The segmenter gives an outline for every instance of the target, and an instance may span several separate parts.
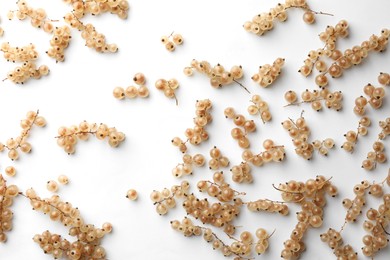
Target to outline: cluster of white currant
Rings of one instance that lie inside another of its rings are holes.
[[[356,222],[358,217],[358,216],[362,214],[362,209],[366,204],[366,191],[370,189],[371,184],[367,181],[362,181],[362,182],[354,186],[353,191],[355,195],[354,199],[350,199],[346,198],[342,201],[342,205],[347,209],[347,212],[345,217],[345,221],[340,231],[344,230],[345,225],[348,223]]]
[[[246,246],[255,246],[255,252],[259,254],[263,253],[268,247],[268,241],[264,242],[270,236],[258,236],[259,242],[246,244],[232,236],[235,232],[236,228],[233,223],[241,211],[242,206],[246,204],[251,211],[262,210],[272,212],[278,212],[283,215],[288,214],[288,208],[285,203],[290,202],[299,203],[302,207],[302,211],[297,214],[299,222],[296,227],[292,232],[291,239],[285,242],[285,248],[282,253],[283,258],[288,259],[299,256],[304,250],[305,246],[302,240],[303,235],[310,226],[315,227],[321,227],[323,218],[323,208],[326,203],[325,195],[327,194],[333,197],[337,195],[337,188],[331,184],[330,179],[326,179],[322,176],[317,176],[316,180],[310,179],[305,183],[301,182],[291,181],[285,184],[281,184],[278,188],[274,186],[277,190],[281,191],[284,202],[271,201],[266,199],[245,203],[239,196],[246,194],[235,190],[225,181],[224,172],[218,171],[213,173],[213,181],[203,180],[198,182],[197,187],[200,192],[206,192],[211,198],[216,198],[220,202],[213,203],[209,202],[207,198],[200,199],[189,191],[189,183],[185,181],[179,186],[175,186],[170,190],[165,188],[162,192],[157,191],[153,191],[151,195],[151,200],[157,205],[156,210],[161,215],[165,215],[169,209],[176,206],[176,198],[184,199],[182,205],[188,215],[200,220],[204,224],[210,224],[215,227],[222,228],[225,233],[236,242],[229,246],[223,243],[215,234],[211,229],[207,229],[207,234],[202,233],[203,228],[198,226],[194,226],[191,221],[186,218],[183,222],[175,220],[170,222],[173,228],[181,232],[186,236],[201,235],[208,241],[213,243],[214,249],[221,249],[225,256],[235,255],[239,259],[251,259],[246,257],[251,255],[252,250],[246,248]],[[271,140],[267,140],[264,144],[264,148],[269,150],[274,149],[278,149]],[[250,165],[246,162],[236,167],[249,173],[250,177]],[[211,155],[212,158],[220,158],[221,152],[217,148],[213,148],[212,153],[218,152],[216,155]],[[190,162],[190,157],[185,156],[182,161]],[[244,237],[250,238],[246,231]],[[264,233],[264,229],[257,233]]]
[[[365,108],[367,104],[371,104],[369,105],[374,109],[378,109],[382,107],[383,99],[385,95],[385,89],[382,87],[376,87],[369,83],[363,88],[364,94],[365,94],[369,97],[368,101],[367,98],[363,96],[361,96],[355,99],[355,105],[353,109],[354,113],[360,116],[364,115],[366,110]]]
[[[363,228],[368,234],[362,237],[362,241],[364,245],[362,248],[362,252],[364,256],[373,258],[377,254],[379,250],[383,249],[387,246],[389,241],[387,238],[388,233],[385,228],[389,225],[390,194],[384,192],[384,186],[385,182],[390,187],[390,170],[388,175],[382,182],[376,183],[365,180],[354,186],[353,191],[356,197],[352,200],[347,198],[343,200],[342,204],[347,210],[347,212],[344,223],[339,232],[333,229],[329,229],[328,232],[321,234],[320,237],[322,241],[327,243],[328,245],[334,252],[337,257],[343,259],[357,259],[357,253],[348,245],[342,246],[343,242],[341,234],[347,223],[351,223],[356,222],[358,218],[363,212],[363,207],[367,204],[366,195],[367,193],[377,198],[383,198],[383,203],[379,205],[378,209],[370,208],[365,213],[367,220],[364,221]]]
[[[57,221],[61,223],[69,229],[69,236],[78,238],[74,242],[70,242],[56,234],[51,234],[48,230],[41,235],[38,234],[34,236],[33,241],[39,244],[39,245],[46,254],[51,254],[56,259],[63,257],[73,260],[84,259],[105,259],[106,254],[105,250],[101,245],[102,238],[107,234],[112,232],[112,225],[107,222],[102,225],[102,228],[97,228],[91,224],[86,224],[83,219],[78,208],[73,206],[70,202],[63,201],[59,195],[54,195],[49,198],[41,199],[32,188],[27,190],[25,194],[20,194],[30,200],[31,205],[35,211],[39,211],[49,216],[52,221]]]
[[[150,198],[154,205],[156,205],[156,212],[160,215],[166,215],[170,209],[174,208],[176,205],[176,199],[189,197],[189,193],[190,185],[188,181],[182,181],[180,185],[174,185],[170,188],[172,189],[164,188],[161,192],[155,190],[150,194]]]
[[[329,109],[333,109],[339,112],[342,108],[342,103],[343,95],[341,91],[331,92],[326,88],[319,91],[315,90],[311,91],[307,89],[303,92],[301,94],[302,101],[298,101],[298,97],[295,91],[290,90],[285,93],[284,98],[289,103],[285,106],[299,105],[305,103],[311,103],[311,108],[319,112],[325,105]],[[321,103],[324,102],[324,105]]]
[[[208,163],[209,167],[209,169],[213,170],[217,170],[221,168],[222,167],[226,167],[228,166],[230,162],[228,158],[225,156],[223,156],[221,150],[215,146],[210,150],[210,156],[211,158]]]
[[[204,156],[201,154],[194,154],[196,155],[192,156],[189,154],[184,154],[182,158],[183,162],[178,164],[175,168],[172,169],[172,175],[178,178],[179,178],[193,174],[193,167],[201,167],[205,164],[206,160]]]
[[[390,193],[384,194],[380,190],[377,197],[382,197],[383,201],[376,210],[372,208],[367,211],[366,215],[367,219],[364,223],[363,227],[368,234],[363,237],[362,240],[365,246],[361,249],[364,256],[373,258],[379,251],[385,249],[389,245],[389,241],[388,237],[390,233],[384,228],[389,226],[390,210]]]
[[[63,62],[65,59],[65,54],[64,56],[65,51],[68,47],[71,39],[72,38],[71,34],[70,27],[66,25],[65,25],[61,27],[56,27],[53,32],[53,36],[51,40],[50,41],[50,47],[48,51],[46,52],[48,56],[56,60],[56,62]]]
[[[14,198],[18,195],[19,191],[18,187],[15,185],[7,185],[6,181],[2,175],[0,173],[0,195],[1,199],[0,208],[1,215],[0,216],[0,243],[3,243],[7,241],[7,236],[6,232],[8,232],[12,229],[13,225],[12,226],[13,213],[10,208],[13,203]]]
[[[268,248],[269,244],[268,240],[271,235],[267,234],[266,230],[260,228],[256,230],[256,236],[259,241],[255,242],[252,234],[248,231],[244,231],[240,234],[240,238],[237,239],[229,235],[229,238],[234,241],[229,245],[224,242],[209,228],[194,225],[192,221],[186,217],[181,221],[175,220],[171,221],[171,227],[175,230],[181,232],[184,236],[188,237],[195,236],[202,236],[205,241],[211,244],[214,250],[220,250],[224,256],[236,256],[235,259],[241,259],[239,260],[250,259],[254,259],[251,257],[253,250],[259,255],[265,252]]]
[[[32,148],[31,144],[26,140],[30,136],[30,132],[33,126],[35,125],[39,127],[44,127],[46,124],[46,119],[39,115],[39,111],[28,111],[25,119],[21,120],[20,125],[22,130],[19,136],[15,138],[9,138],[4,144],[0,142],[0,152],[3,152],[4,150],[8,150],[8,157],[12,160],[17,160],[19,157],[19,151],[25,153],[29,153]]]
[[[163,91],[165,96],[169,98],[174,98],[176,102],[176,105],[178,105],[178,101],[177,97],[175,93],[175,91],[179,86],[179,82],[174,78],[172,78],[168,80],[163,79],[159,79],[155,82],[155,86],[157,90]]]
[[[332,149],[335,145],[335,144],[334,140],[330,138],[326,138],[326,139],[322,141],[320,140],[316,140],[312,142],[314,150],[316,150],[322,155],[327,156],[329,149]]]
[[[88,140],[90,135],[94,135],[97,139],[102,140],[108,137],[108,142],[111,147],[116,147],[120,145],[125,139],[124,133],[117,131],[115,127],[109,127],[105,124],[99,124],[93,123],[91,124],[86,121],[82,121],[79,125],[73,125],[69,127],[62,126],[58,129],[57,144],[64,149],[64,151],[70,155],[75,152],[75,147],[79,139],[80,140]]]
[[[181,45],[183,42],[183,38],[181,34],[174,34],[174,32],[173,32],[168,36],[162,36],[161,39],[162,45],[163,43],[165,47],[168,51],[172,52],[175,50],[176,46],[177,45]]]
[[[38,244],[45,254],[51,255],[55,259],[61,259],[63,258],[72,260],[85,258],[88,259],[104,259],[105,255],[105,250],[103,247],[92,244],[79,242],[79,241],[71,243],[60,235],[51,233],[50,231],[46,231],[41,234],[37,234],[33,237],[33,241]]]
[[[248,106],[247,110],[250,115],[255,115],[259,114],[261,119],[263,123],[268,122],[272,119],[272,116],[269,110],[269,108],[268,103],[263,100],[262,99],[259,95],[253,95],[250,101],[250,102],[254,103],[252,105]]]
[[[305,11],[303,17],[304,23],[311,24],[315,22],[315,14],[332,15],[327,13],[321,12],[317,12],[310,9],[308,5],[306,0],[286,0],[285,3],[278,3],[275,7],[270,9],[269,12],[265,12],[257,15],[253,17],[251,21],[245,22],[243,26],[246,31],[253,33],[260,36],[269,31],[273,29],[275,21],[279,21],[282,22],[286,21],[288,17],[287,12],[288,9],[295,8],[301,9]]]
[[[238,165],[233,166],[230,170],[232,174],[232,181],[238,183],[252,183],[253,181],[253,176],[251,172],[251,167],[249,163],[247,162],[242,162]]]
[[[237,196],[241,195],[245,195],[245,193],[236,191],[237,190],[232,189],[230,185],[225,181],[224,175],[222,171],[218,171],[213,174],[213,180],[214,182],[206,180],[202,180],[197,183],[197,187],[200,192],[207,192],[207,194],[211,197],[213,197],[217,198],[220,202],[230,202],[234,200]]]
[[[6,80],[7,79],[11,81],[16,84],[23,84],[28,80],[31,78],[38,79],[39,79],[43,76],[47,76],[49,73],[49,69],[46,65],[42,65],[38,67],[37,66],[34,61],[26,61],[20,66],[15,67],[12,71],[8,72]]]
[[[218,63],[217,65],[213,66],[207,61],[198,61],[195,59],[193,59],[189,67],[184,67],[184,74],[188,76],[192,75],[194,70],[202,74],[205,74],[210,80],[210,85],[215,88],[220,88],[226,85],[228,85],[234,82],[238,84],[249,93],[249,90],[243,85],[236,80],[243,77],[243,71],[242,66],[238,66],[236,65],[231,68],[230,71],[226,70],[222,65]]]
[[[272,233],[269,235],[265,229],[261,228],[260,228],[256,230],[256,236],[258,239],[257,243],[255,245],[255,253],[256,251],[257,255],[260,255],[266,252],[269,246],[269,238],[274,234]],[[243,239],[243,236],[241,235],[241,239]],[[242,234],[244,233],[240,233]]]
[[[234,124],[237,126],[231,130],[231,134],[232,138],[238,142],[239,147],[245,149],[249,148],[250,144],[250,142],[247,136],[247,134],[256,131],[256,125],[254,121],[255,120],[247,120],[244,116],[240,114],[236,114],[235,110],[231,107],[229,107],[224,110],[224,114],[226,118],[233,119]]]
[[[264,146],[265,151],[261,152],[260,153],[255,155],[249,150],[247,150],[243,151],[242,155],[242,159],[247,162],[249,162],[256,166],[260,166],[264,164],[272,161],[276,162],[280,162],[284,160],[285,156],[285,152],[284,147],[283,145],[276,145],[274,141],[270,139],[266,139],[263,143],[263,148]]]
[[[88,24],[84,25],[80,19],[84,17],[85,14],[91,14],[95,16],[104,13],[108,12],[112,14],[116,14],[119,18],[123,19],[127,18],[129,9],[129,5],[127,0],[93,0],[89,1],[75,0],[65,0],[66,3],[71,4],[73,8],[72,12],[66,14],[64,17],[65,22],[69,24],[73,28],[78,29],[81,33],[82,38],[86,40],[86,46],[94,49],[98,52],[108,52],[113,53],[118,51],[118,48],[116,44],[108,44],[103,34],[97,32],[95,28],[92,24]]]
[[[146,83],[146,79],[143,73],[136,73],[133,78],[134,83],[139,87],[133,86],[129,86],[125,89],[122,87],[115,87],[113,91],[113,95],[115,99],[123,100],[125,97],[131,99],[138,97],[143,98],[147,98],[149,95],[149,90],[145,84]]]
[[[284,216],[288,215],[289,213],[289,209],[285,202],[278,202],[266,199],[259,199],[259,200],[248,202],[247,205],[248,210],[253,212],[258,211],[256,212],[264,211],[272,213],[278,213]]]
[[[228,234],[234,234],[235,230],[235,226],[232,224],[239,214],[241,210],[242,205],[242,201],[240,198],[236,198],[232,199],[233,203],[225,202],[220,202],[210,203],[207,198],[202,199],[198,198],[193,194],[191,194],[186,197],[182,204],[187,214],[192,216],[196,219],[198,219],[204,224],[209,224],[215,227],[223,229],[224,232]],[[228,188],[228,184],[218,184],[212,183],[210,186],[207,181],[205,185],[203,181],[204,186],[209,187],[206,188],[207,192],[213,194],[209,196],[211,196],[225,201],[242,194]],[[226,198],[219,193],[223,191],[222,190],[231,195],[225,194]]]
[[[351,153],[353,152],[359,136],[366,136],[368,132],[367,126],[368,128],[371,124],[371,120],[368,117],[364,116],[359,120],[357,131],[350,130],[343,136],[347,139],[346,140],[341,147],[342,148],[346,151]]]
[[[341,20],[334,26],[328,25],[325,30],[319,34],[319,39],[326,44],[324,47],[316,50],[311,50],[308,54],[308,58],[305,59],[304,64],[299,71],[302,75],[306,77],[310,75],[315,67],[318,72],[323,73],[328,70],[328,65],[322,58],[327,57],[335,61],[336,61],[342,57],[342,52],[336,48],[336,45],[338,38],[346,38],[349,34],[349,23],[345,20]],[[330,75],[334,77],[341,76],[342,70],[339,70],[337,66],[332,66],[329,70]],[[344,59],[340,59],[343,64],[345,63]]]
[[[381,52],[387,48],[388,38],[390,35],[390,30],[384,28],[379,36],[373,35],[367,40],[362,42],[361,45],[357,45],[342,52],[336,49],[335,41],[333,45],[324,45],[327,47],[331,46],[330,49],[323,48],[316,51],[311,51],[309,54],[309,58],[305,60],[305,64],[299,71],[302,75],[307,76],[312,72],[312,68],[315,66],[320,72],[315,78],[315,83],[321,88],[328,86],[328,80],[327,73],[333,78],[337,78],[343,75],[344,70],[348,69],[354,65],[359,65],[372,51]],[[320,34],[320,39],[326,39],[332,36],[336,30],[348,30],[348,24],[344,21],[340,21],[341,25],[334,28],[332,27],[327,27],[327,29],[324,33]],[[328,67],[323,59],[326,56],[331,58],[335,61]]]
[[[186,143],[189,142],[193,145],[198,145],[204,141],[208,140],[209,136],[205,128],[212,120],[212,115],[208,112],[212,107],[211,101],[207,99],[203,100],[197,100],[195,105],[196,109],[196,116],[194,119],[194,124],[195,124],[194,128],[187,128],[185,131],[185,135],[188,140],[184,141],[178,137],[174,137],[171,141],[174,146],[178,147],[181,152],[184,153],[188,150]]]
[[[95,50],[100,53],[108,52],[110,53],[114,53],[118,51],[118,48],[116,44],[108,44],[106,41],[106,36],[101,33],[97,32],[93,25],[89,23],[85,25],[77,18],[74,13],[69,13],[64,16],[64,21],[69,24],[73,28],[78,29],[81,33],[82,38],[86,41],[86,46]]]
[[[305,182],[290,181],[284,184],[280,184],[276,189],[282,192],[282,197],[285,202],[291,202],[298,203],[301,207],[301,211],[297,212],[297,218],[298,222],[291,234],[290,238],[284,242],[284,248],[281,253],[281,257],[284,259],[298,259],[306,247],[303,240],[305,232],[311,227],[316,228],[320,228],[323,223],[323,209],[326,204],[326,194],[333,197],[337,195],[338,192],[336,187],[327,179],[323,176],[317,176],[316,179],[310,179]]]
[[[259,71],[250,78],[261,86],[265,88],[269,86],[278,78],[281,73],[281,70],[285,62],[285,58],[277,58],[273,63],[272,65],[268,64],[263,65],[259,67]]]
[[[106,39],[104,35],[100,33],[97,32],[95,28],[92,24],[88,24],[84,26],[81,34],[82,38],[86,41],[86,46],[94,49],[98,52],[105,52],[114,53],[118,51],[118,48],[116,44],[110,44],[106,43]]]
[[[281,123],[284,129],[288,130],[289,134],[292,139],[293,143],[296,148],[295,149],[296,154],[297,154],[305,159],[310,160],[312,157],[314,151],[317,150],[322,155],[327,155],[329,150],[329,149],[333,148],[335,144],[333,138],[326,138],[324,141],[316,140],[311,143],[310,144],[309,139],[311,131],[301,113],[301,117],[296,120],[295,122],[291,119],[286,120]]]
[[[18,62],[35,61],[38,57],[38,53],[35,48],[35,45],[34,45],[30,43],[29,45],[21,47],[15,47],[11,46],[9,42],[5,42],[1,44],[1,48],[0,50],[4,53],[3,56],[8,62],[13,62],[13,63]]]
[[[296,120],[295,122],[291,119],[286,120],[282,122],[283,128],[289,132],[289,136],[293,138],[292,140],[295,147],[295,153],[307,160],[310,160],[312,157],[314,149],[313,144],[309,142],[309,138],[311,131],[304,118],[301,113],[301,117]]]
[[[379,121],[379,125],[382,130],[381,131],[378,135],[378,139],[383,140],[389,135],[390,135],[390,117],[389,117],[382,121]]]
[[[344,242],[340,232],[337,231],[331,228],[329,228],[326,233],[322,233],[320,236],[321,241],[328,244],[327,245],[333,250],[333,252],[337,258],[338,259],[358,260],[358,253],[353,249],[351,245],[348,244],[344,245]]]
[[[387,161],[387,157],[385,153],[385,148],[384,144],[380,141],[376,141],[372,146],[372,150],[367,153],[367,159],[363,160],[362,164],[362,168],[366,170],[372,170],[376,168],[377,163],[381,163],[382,164],[386,162]]]
[[[95,16],[106,13],[116,14],[120,18],[125,20],[128,16],[129,4],[127,0],[64,0],[64,3],[71,4],[73,8],[73,12],[77,18],[81,18],[88,14]]]
[[[376,168],[376,164],[379,163],[383,164],[387,161],[387,157],[384,151],[385,150],[385,146],[383,142],[382,142],[386,137],[386,136],[390,134],[390,118],[387,118],[383,121],[379,121],[379,125],[382,129],[382,130],[378,135],[378,140],[373,143],[372,148],[373,150],[367,153],[367,159],[363,160],[362,164],[362,168],[366,169],[367,170],[371,170]]]
[[[345,20],[341,20],[334,26],[328,25],[325,30],[318,35],[320,40],[325,43],[324,50],[330,51],[332,52],[330,58],[334,60],[336,60],[342,55],[340,51],[336,48],[337,40],[340,38],[344,38],[348,37],[349,33],[349,25],[347,21]],[[326,64],[324,64],[320,62],[321,63],[315,64],[316,68],[319,72],[323,72],[327,69]],[[311,58],[315,58],[316,55],[311,51],[308,56]],[[314,54],[314,57],[310,55]]]
[[[206,192],[211,198],[216,198],[220,202],[211,203],[207,198],[199,199],[192,193],[185,196],[182,205],[188,215],[190,215],[199,220],[204,224],[210,224],[218,228],[222,228],[225,233],[229,235],[233,235],[236,229],[232,223],[239,214],[243,204],[242,200],[238,196],[246,194],[232,189],[229,184],[225,182],[223,172],[216,171],[213,175],[214,182],[206,180],[198,181],[197,187],[200,192]]]
[[[54,29],[53,23],[52,25],[53,20],[48,19],[47,16],[46,12],[44,9],[40,8],[35,9],[28,5],[26,0],[18,0],[17,2],[18,10],[17,10],[14,15],[14,11],[9,11],[7,15],[8,19],[11,20],[16,16],[17,19],[22,20],[29,18],[32,26],[34,27],[43,29],[46,33],[52,33]]]
[[[23,62],[23,64],[14,68],[13,71],[8,72],[6,80],[7,79],[17,84],[24,84],[28,79],[33,78],[38,79],[49,74],[49,68],[45,65],[41,65],[38,69],[35,62],[38,57],[38,54],[33,44],[21,47],[13,47],[7,42],[1,44],[1,50],[4,54],[5,59],[10,62]]]

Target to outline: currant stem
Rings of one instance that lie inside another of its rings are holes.
[[[235,79],[233,77],[233,81],[239,85],[246,91],[250,94],[252,93],[241,83]]]
[[[276,231],[276,230],[275,228],[271,234],[267,236],[267,238],[268,240],[271,236],[272,238],[272,236]]]
[[[29,133],[31,130],[39,114],[39,108],[36,112],[35,116],[34,116],[33,120],[29,126],[24,132],[23,130],[23,133],[20,138],[20,140],[15,148],[11,148],[14,149],[15,150],[21,147],[21,143],[24,141],[25,137],[29,135]],[[9,150],[11,150],[12,149],[8,147],[9,146],[5,146],[7,145],[3,146]]]
[[[272,184],[273,188],[281,192],[289,193],[290,194],[302,194],[305,192],[292,192],[285,190],[279,188],[274,185],[276,184]]]
[[[381,226],[386,235],[389,235],[390,237],[390,234],[384,227],[382,223],[380,223]]]
[[[326,99],[322,98],[316,98],[314,99],[309,101],[305,101],[297,102],[290,103],[284,106],[285,107],[291,106],[295,105],[293,106],[298,106],[304,103],[312,103],[316,101],[321,101]]]
[[[266,199],[259,199],[255,201],[245,202],[243,202],[244,205],[248,205],[247,204],[261,200],[270,202],[275,203],[282,204],[286,204],[290,202],[278,201],[276,201],[265,198]]]
[[[177,107],[178,105],[178,100],[174,92],[174,97],[176,105]]]
[[[225,232],[225,233],[229,238],[230,239],[234,240],[235,241],[239,242],[241,241],[237,239],[231,235]]]
[[[322,15],[334,16],[333,14],[320,11],[318,12],[319,11],[315,11],[311,9],[306,5],[302,6],[296,6],[292,5],[292,6],[286,8],[286,10],[290,8],[297,8],[305,10],[311,12],[315,14]]]
[[[98,132],[96,131],[81,131],[77,132],[61,136],[57,136],[53,138],[60,138],[67,137],[75,135],[78,136],[76,135],[89,134],[95,134]]]
[[[316,14],[322,15],[335,16],[333,14],[320,11],[320,12],[315,11],[311,10],[312,12]]]
[[[43,199],[31,198],[24,194],[25,193],[19,192],[18,194],[30,200],[31,201],[38,201],[50,206],[59,211],[62,215],[66,217],[70,217],[71,216],[67,214],[58,208],[58,207]]]

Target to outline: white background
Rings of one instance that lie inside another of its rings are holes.
[[[286,23],[276,23],[274,29],[261,37],[245,32],[241,25],[257,14],[277,5],[277,1],[200,0],[196,1],[138,1],[132,0],[128,19],[124,21],[109,14],[84,19],[96,25],[98,31],[106,35],[108,42],[118,43],[118,54],[99,54],[85,47],[78,31],[72,31],[73,40],[66,52],[66,62],[57,64],[43,53],[49,48],[49,35],[30,26],[29,22],[10,21],[6,19],[7,10],[16,9],[15,1],[0,1],[1,26],[6,30],[2,41],[10,41],[13,46],[21,46],[33,42],[41,54],[37,64],[47,64],[51,70],[50,75],[37,81],[32,80],[23,86],[15,85],[8,81],[0,82],[0,140],[4,142],[10,137],[16,137],[20,131],[19,123],[27,111],[39,109],[48,122],[47,127],[33,129],[29,140],[33,147],[32,154],[22,155],[17,162],[11,162],[5,153],[0,155],[0,171],[13,164],[17,170],[16,177],[7,179],[24,190],[33,186],[42,197],[51,195],[45,188],[47,180],[56,179],[62,173],[70,177],[70,185],[60,187],[59,195],[79,207],[86,221],[99,226],[107,220],[114,225],[114,231],[102,241],[109,259],[223,259],[222,254],[213,250],[202,238],[185,238],[170,228],[169,220],[182,218],[185,213],[179,206],[164,217],[158,216],[148,196],[153,189],[161,190],[181,182],[170,175],[171,169],[181,161],[181,154],[171,143],[172,136],[183,136],[185,128],[193,126],[195,100],[208,98],[212,100],[214,121],[207,128],[211,139],[198,147],[188,149],[191,154],[199,152],[206,154],[212,146],[217,145],[233,164],[239,164],[242,151],[230,136],[233,123],[223,117],[223,109],[230,106],[251,118],[246,111],[250,96],[236,84],[218,90],[211,88],[206,77],[196,74],[190,78],[183,75],[182,70],[193,58],[221,64],[228,68],[241,64],[245,73],[242,83],[269,103],[273,120],[265,125],[256,117],[258,129],[250,138],[253,151],[259,151],[263,140],[270,138],[286,146],[287,156],[285,162],[254,169],[254,183],[249,185],[233,185],[237,190],[247,192],[246,201],[262,198],[280,200],[280,194],[270,186],[293,179],[303,181],[320,174],[330,177],[340,190],[338,198],[330,199],[324,215],[324,225],[319,229],[310,229],[305,236],[306,250],[301,259],[330,259],[334,257],[327,245],[320,242],[319,235],[330,227],[338,229],[344,221],[345,211],[341,205],[342,198],[353,197],[352,187],[363,179],[382,180],[387,174],[388,162],[369,173],[360,168],[362,162],[379,132],[378,121],[390,115],[388,94],[380,111],[368,109],[368,114],[374,123],[369,129],[369,136],[360,139],[352,155],[339,148],[344,140],[343,133],[357,128],[358,118],[352,111],[355,98],[363,93],[361,88],[369,82],[377,85],[376,78],[380,71],[390,72],[388,51],[381,54],[373,53],[360,65],[349,69],[340,79],[330,80],[331,91],[341,90],[344,94],[343,110],[338,112],[327,110],[317,113],[308,106],[284,108],[283,92],[293,89],[300,93],[307,88],[315,90],[314,77],[304,78],[297,72],[309,50],[324,46],[317,36],[328,25],[335,25],[341,18],[350,22],[350,37],[337,43],[342,50],[359,44],[373,34],[379,34],[382,28],[390,28],[388,16],[390,1],[339,0],[311,1],[311,9],[331,13],[335,16],[317,16],[316,25],[306,25],[302,20],[302,10],[289,10]],[[68,232],[61,224],[52,222],[43,214],[32,211],[28,201],[21,197],[14,203],[14,228],[8,235],[8,243],[0,245],[0,259],[51,259],[31,240],[34,234],[41,233],[47,229],[64,235]],[[77,124],[83,120],[115,126],[126,134],[126,141],[117,149],[110,148],[107,143],[93,139],[78,144],[74,155],[69,156],[56,144],[55,137],[59,126]],[[245,208],[234,224],[253,233],[260,226],[275,232],[270,241],[270,250],[264,255],[256,258],[277,259],[296,222],[295,213],[300,208],[291,204],[291,214],[287,217],[264,213],[250,213]],[[309,163],[295,154],[290,138],[279,124],[288,117],[297,118],[302,109],[312,131],[312,139],[334,138],[338,146],[325,158],[316,153]],[[129,86],[136,71],[145,73],[151,94],[149,99],[142,99],[118,101],[111,96],[114,86]],[[250,78],[260,65],[273,62],[278,56],[287,60],[282,75],[269,89],[259,88]],[[177,92],[179,107],[153,87],[156,79],[176,77],[181,84]],[[45,8],[51,19],[59,19],[72,8],[61,1],[30,0],[32,6]],[[348,225],[342,237],[360,253],[363,216],[356,224]],[[174,31],[182,34],[185,42],[172,53],[167,52],[160,42],[160,37]],[[196,170],[190,180],[194,192],[197,180],[211,178],[212,172],[205,168]],[[125,198],[126,192],[130,187],[139,191],[139,201],[131,202]],[[0,75],[4,75],[15,66],[1,59]],[[376,259],[387,259],[390,251],[387,247]],[[369,198],[370,206],[377,207],[380,201]],[[389,150],[389,139],[384,143]]]

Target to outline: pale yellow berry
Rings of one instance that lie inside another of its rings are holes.
[[[61,184],[65,185],[69,183],[69,178],[65,175],[60,175],[58,178],[58,182]]]
[[[133,201],[137,200],[138,196],[138,195],[137,191],[133,189],[129,189],[127,192],[126,198],[127,198],[132,201]]]

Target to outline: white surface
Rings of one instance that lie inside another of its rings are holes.
[[[327,25],[335,25],[341,18],[350,22],[350,38],[338,41],[342,50],[360,43],[383,28],[390,28],[388,17],[389,1],[340,0],[311,1],[310,6],[315,10],[333,13],[333,17],[317,15],[317,23],[310,26],[303,23],[301,10],[290,10],[287,23],[279,23],[262,38],[243,31],[242,24],[256,14],[276,5],[277,1],[200,0],[191,2],[174,0],[158,1],[133,1],[128,19],[124,21],[109,14],[85,19],[96,25],[98,31],[104,33],[109,41],[119,44],[119,54],[99,54],[87,48],[77,31],[72,31],[72,41],[64,63],[56,64],[43,53],[48,49],[50,36],[31,27],[28,22],[8,21],[6,17],[7,10],[16,8],[15,1],[0,1],[1,26],[5,29],[5,35],[0,41],[10,41],[12,45],[24,45],[32,41],[41,53],[38,64],[47,64],[51,70],[50,76],[37,81],[32,80],[23,86],[17,86],[8,81],[0,83],[0,141],[19,134],[19,122],[28,110],[39,109],[49,124],[43,129],[33,128],[30,140],[34,151],[13,163],[7,158],[6,153],[1,154],[1,173],[9,165],[16,165],[17,176],[8,180],[24,189],[34,187],[41,196],[49,196],[45,183],[63,173],[70,177],[70,185],[60,187],[60,196],[79,207],[86,221],[98,225],[109,220],[114,226],[114,232],[103,240],[108,259],[224,259],[220,252],[216,252],[201,238],[187,238],[170,229],[169,220],[183,218],[184,212],[179,206],[164,217],[157,216],[148,196],[153,189],[159,190],[181,182],[170,175],[171,170],[181,159],[181,153],[169,142],[173,136],[183,136],[185,128],[192,126],[195,99],[212,99],[214,120],[208,128],[210,140],[197,148],[190,147],[190,153],[201,152],[206,153],[216,144],[234,165],[240,162],[241,150],[229,134],[234,124],[223,117],[223,108],[232,106],[245,115],[250,96],[237,85],[227,86],[220,90],[212,89],[203,75],[196,74],[188,79],[181,71],[192,59],[207,60],[213,64],[220,63],[226,67],[242,64],[245,74],[243,82],[253,93],[259,94],[269,103],[273,121],[264,125],[256,118],[258,131],[250,136],[253,151],[258,151],[264,139],[270,138],[286,146],[287,158],[284,162],[254,169],[254,183],[250,185],[233,185],[238,190],[247,192],[246,201],[261,198],[280,199],[280,195],[270,184],[291,180],[306,180],[320,174],[330,177],[340,190],[338,198],[328,199],[323,228],[309,230],[305,237],[307,248],[301,259],[333,259],[332,251],[319,239],[319,234],[331,227],[339,229],[344,221],[345,211],[340,204],[343,198],[352,196],[352,187],[363,179],[383,180],[390,164],[379,165],[372,173],[359,168],[379,131],[377,121],[389,116],[389,95],[386,95],[383,108],[379,111],[367,110],[374,124],[369,129],[369,135],[359,140],[355,152],[351,155],[338,148],[344,140],[343,133],[357,127],[358,117],[354,115],[352,109],[355,98],[362,93],[363,86],[369,82],[375,83],[379,71],[389,71],[390,52],[370,54],[363,64],[348,70],[341,78],[330,82],[330,89],[344,91],[343,111],[339,112],[328,110],[318,113],[307,106],[283,108],[285,91],[293,89],[300,93],[307,88],[316,89],[313,77],[306,79],[296,72],[309,50],[323,46],[317,36]],[[0,245],[0,259],[50,259],[31,239],[34,234],[49,230],[65,235],[67,231],[61,224],[51,222],[48,217],[31,210],[28,201],[19,197],[12,208],[14,212],[14,229],[8,235],[8,242]],[[55,137],[59,126],[77,124],[84,119],[93,122],[103,122],[125,133],[128,139],[117,149],[110,148],[107,143],[93,139],[78,144],[74,155],[69,156],[56,144]],[[277,231],[270,240],[270,250],[264,255],[256,258],[277,259],[297,220],[294,213],[300,208],[291,204],[291,214],[287,217],[264,213],[250,213],[245,208],[234,224],[253,232],[259,227]],[[312,130],[312,139],[334,138],[338,146],[325,158],[315,154],[314,159],[308,162],[297,156],[287,133],[280,127],[280,122],[288,117],[297,118],[302,110]],[[136,72],[144,72],[151,94],[149,99],[126,100],[121,102],[111,97],[114,86],[128,86]],[[263,89],[253,83],[250,78],[260,65],[271,62],[278,57],[287,58],[283,74],[269,89]],[[156,79],[176,77],[181,84],[177,94],[180,103],[178,107],[153,87]],[[51,19],[58,19],[72,9],[61,1],[30,1],[33,7],[44,7]],[[350,243],[360,254],[363,216],[357,224],[349,225],[343,235],[346,243]],[[167,52],[158,39],[174,31],[183,34],[185,43],[172,53]],[[212,173],[205,168],[196,171],[193,177],[188,179],[194,186],[198,180],[211,178]],[[139,191],[139,200],[133,203],[124,198],[129,187]],[[1,59],[0,74],[4,76],[14,65]],[[387,259],[390,252],[388,248],[375,259]],[[380,201],[369,198],[370,206],[377,207]],[[389,140],[385,140],[386,149],[389,150]]]

